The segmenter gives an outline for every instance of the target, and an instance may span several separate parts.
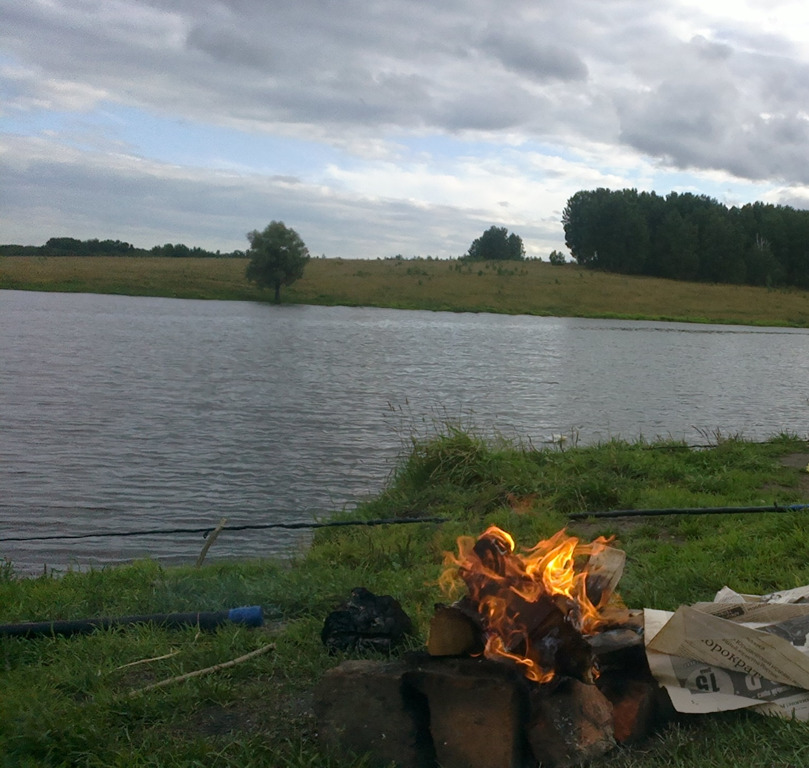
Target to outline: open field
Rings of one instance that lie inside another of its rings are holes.
[[[593,272],[574,265],[554,266],[544,262],[490,262],[466,263],[454,261],[312,259],[302,279],[282,292],[282,301],[295,303],[559,316],[604,317],[731,323],[754,325],[809,327],[809,291],[684,282]],[[272,296],[245,282],[246,259],[223,259],[107,257],[7,257],[0,259],[0,288],[29,290],[85,292],[213,299],[268,301]]]
[[[716,435],[710,448],[696,450],[678,442],[611,442],[598,446],[540,450],[504,441],[487,441],[451,425],[411,447],[384,491],[350,514],[363,519],[435,515],[452,518],[447,523],[335,528],[319,530],[310,549],[289,563],[256,561],[168,569],[148,560],[124,567],[32,579],[16,578],[12,564],[0,565],[0,622],[178,611],[218,610],[244,604],[263,604],[269,624],[260,630],[226,626],[207,634],[192,628],[172,631],[148,625],[99,631],[85,637],[0,640],[0,766],[198,766],[366,768],[366,761],[329,758],[319,752],[311,707],[313,685],[323,672],[345,657],[330,657],[318,638],[325,616],[358,585],[399,599],[417,627],[409,648],[423,646],[434,602],[442,598],[437,582],[444,550],[452,550],[458,535],[477,535],[491,523],[509,530],[525,548],[565,526],[569,513],[609,508],[727,506],[783,504],[809,501],[806,479],[807,441],[785,434],[761,445]],[[619,590],[628,606],[675,609],[679,604],[707,600],[725,584],[741,592],[762,593],[809,583],[809,515],[804,511],[717,515],[690,515],[580,522],[569,525],[569,532],[589,540],[600,534],[615,535],[629,558]],[[809,764],[809,725],[742,713],[680,718],[642,744],[617,751],[598,764],[607,768],[795,768]],[[273,643],[275,649],[230,669],[143,692],[152,683],[233,659]]]

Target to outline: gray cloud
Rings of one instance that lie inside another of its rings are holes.
[[[526,75],[533,80],[543,81],[552,80],[571,81],[586,80],[588,72],[587,66],[573,50],[565,49],[546,40],[542,41],[524,34],[516,33],[507,33],[500,30],[495,30],[487,34],[480,43],[481,48],[500,60],[504,66]]]
[[[804,76],[808,74],[805,65],[778,57],[732,50],[726,45],[707,44],[704,38],[698,37],[683,47],[678,69],[666,73],[650,88],[641,91],[616,93],[615,102],[620,121],[620,140],[640,151],[684,169],[714,169],[727,171],[739,177],[754,180],[772,179],[809,184],[809,157],[805,152],[808,124],[804,105],[809,94]]]
[[[199,51],[210,58],[213,63],[228,66],[244,67],[268,73],[277,65],[277,58],[273,52],[272,45],[265,40],[260,42],[238,29],[224,27],[206,22],[193,24],[186,36],[185,43],[189,51]]]
[[[556,43],[548,29],[520,36],[485,33],[493,10],[482,2],[458,6],[391,2],[335,3],[300,0],[295,3],[197,3],[108,4],[102,19],[85,2],[65,0],[57,13],[35,3],[12,14],[0,35],[3,45],[40,77],[50,76],[82,83],[107,92],[112,100],[216,122],[251,121],[261,124],[317,123],[327,135],[329,126],[350,125],[360,130],[380,126],[425,126],[440,130],[494,130],[514,125],[513,119],[484,118],[478,113],[504,92],[524,102],[525,82],[582,80],[587,68],[573,49]],[[531,122],[531,113],[522,103],[498,114],[521,112],[520,126]],[[519,74],[508,79],[495,70],[497,61]],[[479,111],[455,107],[476,100],[480,102]],[[468,113],[469,124],[458,123]]]
[[[11,117],[49,111],[89,115],[95,105],[120,105],[179,122],[228,127],[258,135],[280,135],[327,143],[364,161],[383,144],[395,155],[391,137],[454,136],[510,146],[550,144],[569,157],[582,148],[602,147],[606,166],[617,156],[649,159],[660,166],[730,174],[749,180],[773,180],[783,186],[809,184],[807,105],[809,101],[809,62],[791,40],[739,20],[717,19],[671,0],[641,6],[631,0],[569,0],[565,3],[475,0],[298,0],[291,2],[256,0],[58,0],[31,0],[4,8],[0,39],[0,96],[3,113]],[[249,177],[244,183],[190,168],[186,177],[168,174],[165,167],[146,174],[137,164],[149,161],[149,150],[128,135],[118,151],[130,153],[130,166],[112,166],[93,153],[59,162],[54,149],[78,145],[65,129],[53,142],[50,158],[35,154],[25,174],[3,177],[4,195],[17,212],[40,211],[44,222],[86,223],[86,236],[125,236],[140,215],[157,239],[182,239],[225,248],[239,247],[222,225],[247,232],[279,208],[316,225],[323,244],[312,249],[334,252],[350,240],[369,255],[382,239],[400,252],[418,251],[406,214],[425,222],[421,235],[444,233],[438,217],[451,214],[460,221],[447,253],[466,249],[465,223],[486,224],[487,213],[475,201],[442,210],[390,199],[373,201],[320,187],[315,173],[292,186],[278,178]],[[536,235],[557,238],[537,211]],[[91,226],[103,216],[108,225],[129,229],[101,232]],[[105,147],[101,135],[91,145]]]

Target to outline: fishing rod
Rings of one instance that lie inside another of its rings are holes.
[[[568,514],[567,518],[572,521],[629,517],[643,517],[687,515],[737,514],[760,513],[783,513],[809,510],[809,504],[790,504],[786,505],[772,504],[773,505],[634,509],[623,509],[576,512]],[[440,524],[453,521],[448,517],[420,517],[416,518],[393,518],[362,520],[339,520],[335,521],[226,525],[221,530],[234,531],[282,529],[297,530],[353,526],[373,526],[430,523]],[[93,538],[151,536],[181,534],[201,534],[206,538],[215,528],[208,526],[196,528],[169,528],[106,532],[94,532],[82,534],[53,534],[34,536],[20,536],[0,537],[0,543],[84,539]]]
[[[379,526],[383,525],[448,522],[452,518],[440,517],[421,517],[419,518],[401,518],[358,520],[340,520],[320,522],[303,522],[229,525],[222,526],[223,530],[233,531],[279,529],[295,530],[350,526]],[[57,540],[66,540],[108,537],[124,537],[173,534],[202,534],[205,538],[216,528],[209,526],[197,528],[173,528],[147,529],[131,531],[95,532],[80,534],[49,534],[45,535],[0,537],[0,543]]]
[[[765,506],[713,507],[669,508],[647,509],[625,509],[571,513],[567,518],[571,520],[583,520],[591,518],[599,519],[608,518],[686,515],[735,514],[758,513],[779,513],[801,511],[809,508],[809,504],[800,504],[782,505],[774,504]]]

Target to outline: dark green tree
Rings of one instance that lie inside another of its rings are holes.
[[[599,261],[599,250],[602,246],[601,236],[603,212],[612,192],[604,187],[594,190],[580,190],[570,197],[563,211],[562,218],[565,235],[565,243],[574,259],[579,265],[595,268],[601,268]]]
[[[250,259],[246,269],[246,278],[262,288],[274,288],[274,302],[280,302],[281,285],[290,285],[303,275],[304,268],[310,257],[308,249],[295,230],[288,228],[281,221],[273,221],[262,231],[254,230],[246,235],[251,245],[246,254]]]
[[[649,249],[650,236],[637,191],[633,189],[616,192],[600,188],[593,191],[581,191],[574,194],[568,201],[562,216],[565,233],[565,242],[573,257],[580,265],[608,271],[635,274],[643,273]]]
[[[513,233],[509,234],[507,228],[492,226],[479,237],[472,242],[465,258],[472,260],[523,260],[525,256],[523,241],[519,236]]]
[[[720,283],[721,282],[743,284],[746,280],[746,265],[744,261],[744,244],[742,230],[737,217],[730,214],[733,212],[720,205],[711,209],[699,219],[699,245],[700,261],[698,278],[704,281]]]
[[[549,255],[549,261],[551,265],[565,265],[566,261],[564,254],[554,249]]]
[[[657,244],[652,250],[654,271],[650,270],[649,274],[672,279],[685,280],[695,280],[699,266],[698,243],[698,229],[697,222],[685,219],[673,205],[666,213],[657,230]]]
[[[757,236],[747,248],[745,253],[746,275],[748,283],[752,285],[762,285],[773,286],[781,284],[784,278],[784,269],[774,256],[771,244],[761,236]]]

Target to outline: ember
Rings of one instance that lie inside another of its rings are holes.
[[[447,630],[449,621],[459,628],[463,622],[456,617],[448,618],[454,610],[467,618],[467,625],[477,619],[482,635],[483,655],[491,659],[508,660],[521,666],[526,677],[539,683],[550,682],[558,673],[591,683],[597,675],[590,646],[584,638],[612,625],[623,623],[628,615],[625,607],[614,591],[623,569],[624,553],[609,546],[609,540],[600,537],[587,545],[562,530],[523,553],[518,553],[512,535],[492,525],[477,540],[466,536],[458,539],[458,556],[446,552],[441,584],[447,594],[454,594],[464,584],[469,594],[453,606],[441,606],[430,628],[439,638],[460,630]],[[427,645],[433,655],[453,655],[459,653],[457,644],[448,643],[454,649],[448,653],[440,652],[441,642],[433,641]],[[473,643],[461,651],[474,655]]]

